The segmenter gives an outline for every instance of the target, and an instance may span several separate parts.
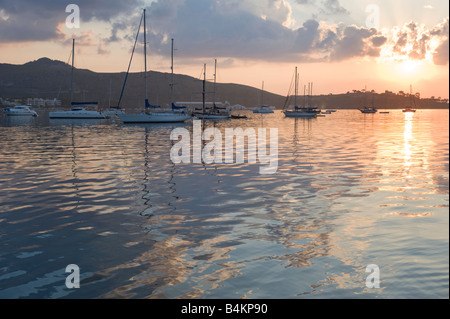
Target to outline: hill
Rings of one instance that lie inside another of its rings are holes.
[[[40,98],[49,99],[57,98],[62,100],[64,105],[70,105],[71,66],[65,63],[45,58],[41,59],[21,65],[0,64],[0,97],[12,99]],[[111,101],[111,105],[117,105],[122,88],[126,73],[97,73],[84,69],[74,69],[74,101],[98,101],[100,106],[107,107]],[[217,83],[216,88],[216,101],[228,101],[231,105],[239,104],[249,107],[257,107],[260,90],[249,86],[228,83]],[[170,88],[171,74],[158,72],[150,71],[147,78],[149,102],[153,104],[162,105],[170,104]],[[202,81],[186,75],[174,74],[174,91],[175,101],[202,101]],[[121,107],[133,109],[143,107],[145,95],[143,73],[129,73],[121,105]],[[264,97],[265,102],[271,105],[281,105],[285,99],[283,96],[265,92]],[[213,89],[213,84],[208,81],[206,90],[210,93]],[[212,94],[207,94],[207,100],[212,101]]]
[[[29,62],[22,65],[0,64],[0,97],[8,99],[16,99],[37,98],[52,99],[56,98],[62,100],[62,104],[68,106],[70,101],[71,66],[63,62],[42,58],[35,61]],[[125,76],[125,72],[117,73],[98,73],[83,69],[74,69],[74,101],[97,101],[102,108],[117,105]],[[363,106],[365,102],[381,109],[388,108],[401,108],[409,105],[410,101],[409,95],[402,92],[394,93],[387,91],[383,93],[353,91],[342,94],[317,95],[312,97],[312,104],[327,108],[357,108]],[[260,89],[244,85],[229,83],[217,83],[216,90],[216,101],[228,102],[232,105],[239,104],[248,107],[258,107],[261,93]],[[171,74],[151,71],[148,74],[148,92],[150,104],[165,105],[170,104],[170,86]],[[174,74],[174,89],[175,101],[201,101],[202,81],[186,75]],[[143,72],[129,74],[121,106],[127,109],[137,109],[142,108],[145,94],[143,83]],[[428,99],[415,98],[416,108],[449,108],[448,100]],[[265,91],[264,96],[265,104],[283,108],[286,101],[286,97]],[[208,81],[206,90],[210,92],[214,89],[212,83]],[[212,94],[207,94],[207,100],[211,102]],[[292,99],[289,99],[287,104],[292,104]],[[300,104],[304,97],[299,97]]]

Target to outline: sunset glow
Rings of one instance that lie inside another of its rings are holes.
[[[137,0],[104,8],[99,2],[79,1],[81,23],[79,29],[69,29],[66,24],[68,14],[60,3],[49,1],[43,6],[26,0],[21,0],[0,10],[0,63],[21,64],[44,57],[66,62],[70,54],[70,38],[75,37],[77,41],[77,67],[100,72],[122,72],[126,69],[141,8],[147,7],[148,17],[149,68],[156,71],[170,72],[170,39],[175,38],[175,73],[198,77],[203,64],[218,60],[218,82],[243,84],[257,87],[264,80],[269,91],[282,95],[286,95],[293,66],[299,65],[302,81],[317,83],[315,94],[342,93],[361,88],[364,83],[379,92],[401,90],[413,82],[414,88],[425,96],[440,96],[448,99],[448,23],[448,5],[447,1],[405,0],[375,4],[352,0],[312,1],[282,0],[259,1],[253,0],[212,2],[204,0],[168,1]],[[132,65],[132,72],[143,72],[143,64],[138,61]],[[359,69],[348,68],[357,65]]]

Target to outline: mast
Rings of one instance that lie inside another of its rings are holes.
[[[412,108],[412,103],[413,105],[412,101],[413,103],[412,90],[412,84],[410,84],[410,108]]]
[[[310,103],[309,107],[312,107],[312,96],[313,82],[311,82],[310,98],[310,102],[309,105]]]
[[[264,98],[263,100],[264,92],[264,81],[262,81],[262,85],[261,98],[261,105],[264,106]]]
[[[298,82],[297,84],[298,78],[297,67],[295,67],[295,83],[294,104],[294,108],[296,109],[298,108],[297,104]]]
[[[147,107],[148,101],[147,82],[147,50],[146,31],[146,9],[143,9],[143,13],[144,33],[144,60],[145,70],[144,74],[145,96],[145,108]]]
[[[173,53],[174,49],[173,42],[174,44],[174,40],[172,37],[171,42],[171,85],[170,83],[171,89],[171,106],[174,102],[173,94],[174,92],[174,78],[173,61]]]
[[[213,103],[213,108],[216,109],[216,103],[215,105],[216,97],[216,79],[217,63],[217,59],[215,59],[215,63],[214,76],[214,86]]]
[[[306,107],[306,85],[304,85],[304,89],[303,100],[303,107]]]
[[[74,55],[75,49],[74,51],[75,45],[75,38],[73,38],[72,49],[72,60],[71,77],[71,87],[70,96],[71,104],[73,101],[74,83]]]
[[[205,97],[206,91],[205,93],[206,79],[206,64],[204,64],[204,75],[203,84],[202,101],[202,110],[204,114],[205,112]]]

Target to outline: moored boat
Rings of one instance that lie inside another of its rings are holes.
[[[4,114],[8,116],[37,116],[37,114],[33,109],[32,111],[28,105],[17,105],[12,108],[5,108],[4,110]]]

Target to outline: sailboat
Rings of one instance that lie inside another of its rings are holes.
[[[75,39],[73,39],[72,44],[72,58],[71,81],[71,105],[72,107],[70,111],[57,111],[49,112],[49,118],[54,119],[102,119],[106,117],[98,111],[91,110],[87,110],[84,106],[94,106],[98,104],[97,102],[73,102],[74,82],[74,65],[75,43]]]
[[[215,100],[216,96],[216,82],[217,64],[217,60],[215,60],[214,84],[213,99],[213,107],[209,109],[206,109],[205,97],[206,91],[205,92],[206,86],[206,63],[204,66],[203,93],[202,91],[203,100],[202,103],[202,108],[201,112],[194,112],[193,115],[200,119],[211,119],[215,120],[224,119],[229,119],[231,116],[231,110],[222,107],[218,107]]]
[[[367,101],[367,91],[366,87],[364,93],[365,101],[364,105],[365,104],[363,108],[359,109],[361,112],[362,113],[372,114],[377,112],[378,110],[374,107],[373,102],[373,95],[372,98],[372,105],[371,107],[367,106],[366,99]]]
[[[262,104],[260,108],[257,108],[253,109],[253,113],[263,113],[265,114],[270,113],[274,113],[274,111],[268,106],[264,105],[263,101],[264,87],[264,80],[262,83],[261,100],[262,100],[261,103]]]
[[[123,123],[170,123],[183,122],[191,117],[188,113],[181,109],[175,109],[173,101],[172,103],[172,109],[158,112],[155,111],[149,112],[144,111],[138,114],[129,114],[125,113],[116,115]],[[154,108],[161,108],[158,106],[149,104],[147,90],[147,58],[146,25],[146,9],[144,9],[136,38],[135,45],[138,38],[139,31],[143,18],[144,28],[144,58],[145,70],[144,75],[145,97],[145,109]],[[129,66],[127,72],[119,101],[119,106],[122,97],[129,71]],[[130,61],[130,65],[132,59],[135,47],[134,46]],[[172,73],[173,71],[173,57],[172,59]],[[172,53],[173,51],[173,38],[172,40]],[[173,83],[171,83],[171,84],[173,88]]]
[[[315,108],[308,106],[304,105],[303,107],[299,107],[297,104],[298,86],[298,78],[297,67],[295,67],[295,81],[294,106],[294,110],[287,110],[282,113],[284,113],[286,117],[305,118],[316,118],[318,113],[321,112]],[[309,92],[311,95],[312,87],[312,83],[309,83]]]
[[[410,85],[410,106],[404,109],[403,108],[403,112],[416,112],[416,110],[412,108],[412,104],[416,105],[415,104],[415,100],[412,93],[412,85]]]

